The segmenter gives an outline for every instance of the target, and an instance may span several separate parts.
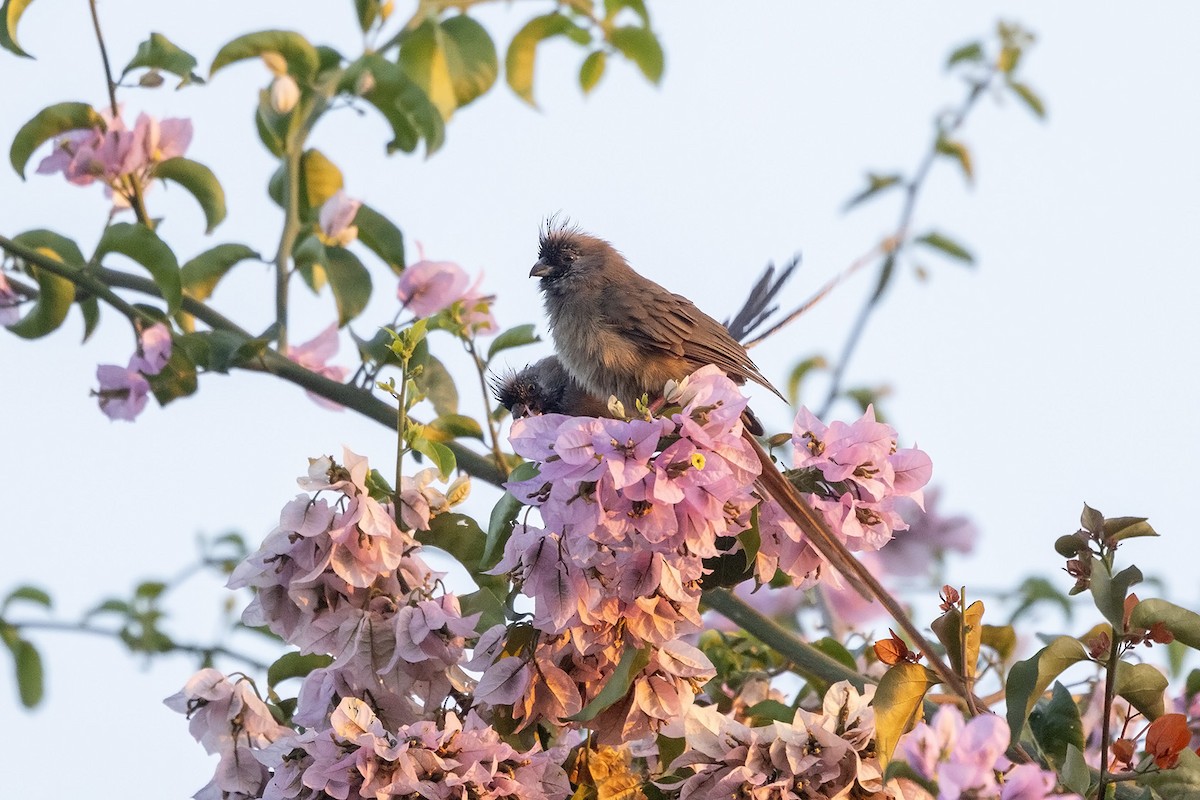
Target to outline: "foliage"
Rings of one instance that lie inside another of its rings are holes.
[[[356,411],[389,427],[396,437],[396,470],[388,477],[352,451],[312,459],[276,528],[253,553],[233,534],[203,547],[199,564],[254,594],[230,636],[267,636],[281,654],[266,665],[227,642],[195,644],[171,629],[163,600],[182,581],[141,581],[129,596],[104,599],[76,623],[45,619],[53,598],[35,586],[15,587],[0,604],[0,636],[12,658],[19,699],[31,709],[43,700],[43,665],[34,634],[55,627],[111,636],[142,657],[185,652],[202,667],[167,704],[190,718],[193,735],[221,761],[203,797],[730,797],[1045,797],[1058,789],[1097,799],[1133,783],[1145,797],[1176,797],[1200,784],[1191,734],[1199,676],[1174,698],[1161,671],[1133,657],[1138,646],[1200,647],[1200,615],[1159,598],[1138,599],[1139,569],[1117,564],[1118,549],[1135,538],[1157,535],[1145,519],[1083,511],[1080,530],[1055,542],[1077,594],[1088,593],[1097,611],[1086,635],[1046,637],[1036,654],[1014,662],[1018,634],[965,588],[943,585],[931,643],[881,582],[912,568],[927,575],[946,551],[970,548],[969,522],[936,514],[929,460],[875,413],[881,390],[843,387],[840,380],[868,319],[904,265],[930,255],[971,266],[972,249],[939,227],[914,228],[915,203],[935,164],[950,164],[971,183],[976,160],[961,131],[979,100],[1005,92],[1041,118],[1046,107],[1019,70],[1033,37],[1016,25],[1001,24],[994,39],[959,46],[946,62],[966,86],[956,110],[938,116],[930,144],[913,172],[871,172],[847,209],[894,194],[902,201],[896,227],[846,271],[876,266],[877,279],[839,359],[803,357],[787,387],[796,400],[811,373],[832,368],[831,388],[820,412],[800,408],[792,432],[765,441],[791,450],[790,466],[780,471],[743,430],[744,396],[716,367],[705,367],[627,413],[615,403],[604,418],[549,414],[506,422],[486,386],[497,355],[538,341],[531,323],[501,331],[492,315],[493,297],[454,262],[409,259],[402,225],[348,192],[336,156],[310,147],[311,133],[330,110],[344,104],[381,114],[391,131],[384,152],[438,154],[457,111],[487,95],[500,79],[533,107],[538,48],[555,38],[583,49],[577,80],[584,94],[596,90],[610,64],[625,58],[652,84],[663,79],[665,59],[643,0],[546,2],[502,48],[465,3],[419,2],[409,20],[396,19],[392,1],[345,4],[364,35],[361,53],[346,54],[282,28],[241,34],[220,48],[202,77],[196,56],[156,31],[131,53],[119,79],[197,91],[240,61],[261,60],[270,76],[258,92],[254,127],[278,167],[263,182],[284,215],[275,254],[229,240],[183,255],[161,233],[150,190],[168,181],[196,201],[212,234],[228,216],[219,169],[187,158],[193,121],[125,115],[107,62],[108,106],[56,100],[19,128],[9,160],[22,179],[40,149],[37,173],[102,187],[112,206],[92,252],[49,228],[1,236],[0,323],[25,340],[52,334],[78,305],[90,336],[105,306],[129,324],[137,340],[127,365],[100,365],[94,394],[103,413],[122,421],[201,390],[209,374],[262,370],[305,389],[319,404]],[[221,314],[210,301],[232,272],[266,262],[276,272],[271,325],[257,333]],[[378,286],[396,279],[397,315],[358,347],[354,370],[336,363],[340,330],[362,316]],[[294,280],[328,302],[329,327],[306,343],[288,337]],[[487,410],[478,420],[459,411],[460,389],[438,355],[451,345],[469,354]],[[485,525],[459,510],[475,480],[504,488]],[[848,628],[885,607],[902,631],[866,647]],[[7,0],[0,9],[0,47],[26,57],[16,31],[30,0]],[[1016,592],[1014,618],[1038,602],[1066,603],[1053,581],[1031,578]],[[473,585],[457,592],[424,559],[438,549],[463,566]],[[776,620],[751,608],[741,593],[751,588],[779,606]],[[860,410],[854,422],[822,421],[845,400]],[[821,613],[829,635],[809,642],[801,626]],[[860,558],[841,575],[830,553]],[[228,659],[246,668],[229,676],[214,667]],[[114,254],[132,261],[135,271],[113,269]],[[710,609],[736,625],[717,631]]]

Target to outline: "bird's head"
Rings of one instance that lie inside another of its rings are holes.
[[[566,375],[557,359],[548,358],[518,371],[511,371],[493,378],[492,383],[493,393],[498,402],[510,412],[514,419],[550,413],[562,413],[563,395],[566,385]]]
[[[574,226],[550,219],[546,224],[539,238],[538,260],[530,271],[530,277],[540,278],[540,285],[543,291],[561,291],[569,287],[579,285],[587,275],[601,273],[614,257],[619,261],[620,257],[608,242],[584,233]]]

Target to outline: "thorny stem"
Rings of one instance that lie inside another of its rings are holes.
[[[883,255],[878,279],[871,294],[857,316],[834,370],[827,396],[817,416],[823,417],[827,415],[840,392],[846,368],[860,340],[868,319],[886,291],[896,264],[897,254],[907,246],[917,200],[938,153],[937,143],[958,130],[999,71],[995,66],[981,79],[972,82],[966,98],[945,124],[939,122],[933,144],[924,155],[913,176],[905,185],[905,198],[898,222],[893,232],[874,248]]]
[[[110,103],[111,116],[115,119],[118,115],[118,106],[116,96],[117,83],[114,79],[110,62],[100,24],[96,0],[89,0],[89,8],[106,78],[107,91]],[[146,212],[140,180],[137,175],[129,174],[129,179],[131,194],[130,203],[139,222],[147,227],[154,228]]]
[[[492,404],[492,398],[487,385],[485,375],[486,367],[479,355],[474,345],[473,337],[464,340],[465,346],[472,358],[476,368],[484,405],[484,417],[487,422],[493,455],[498,468],[507,479],[509,473],[508,464],[500,448],[498,432],[494,419],[490,411]]]

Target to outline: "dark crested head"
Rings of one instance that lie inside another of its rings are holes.
[[[568,278],[603,266],[607,256],[616,253],[608,242],[582,232],[568,222],[559,222],[551,217],[546,223],[539,237],[538,260],[530,272],[530,276],[541,278],[541,288],[545,289]]]
[[[563,397],[566,386],[566,376],[557,358],[550,357],[519,371],[511,370],[504,374],[494,377],[491,382],[494,396],[501,405],[508,409],[514,419],[550,413],[562,413]]]

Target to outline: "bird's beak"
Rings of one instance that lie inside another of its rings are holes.
[[[552,267],[541,260],[538,260],[532,268],[529,274],[530,277],[536,277],[540,278],[545,277],[551,273]]]

